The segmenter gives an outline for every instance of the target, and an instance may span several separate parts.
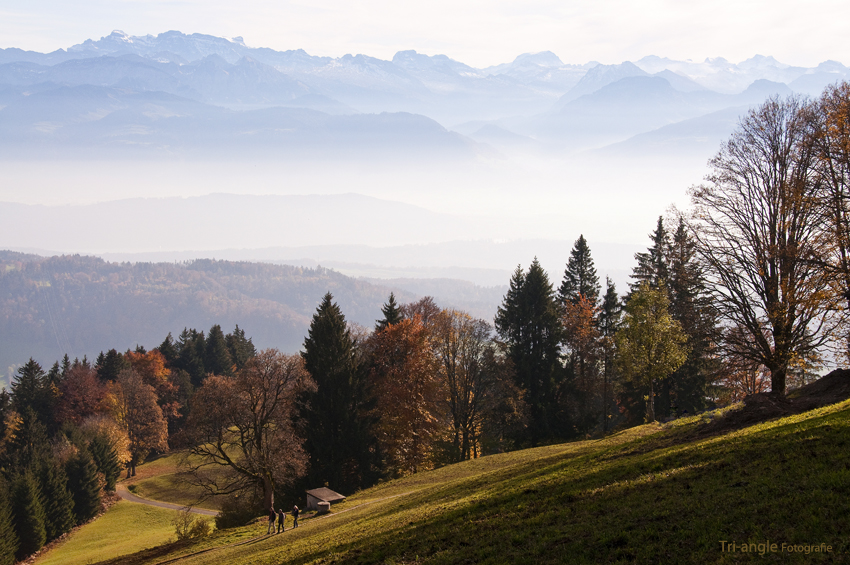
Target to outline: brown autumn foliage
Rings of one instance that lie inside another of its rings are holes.
[[[107,393],[106,385],[99,380],[96,369],[90,366],[77,364],[70,368],[59,385],[60,394],[56,414],[57,420],[61,422],[72,422],[78,425],[88,418],[102,412],[101,404]]]
[[[599,310],[583,294],[574,302],[567,302],[564,307],[564,312],[562,316],[562,323],[564,330],[564,344],[568,353],[568,361],[572,366],[578,389],[589,394],[594,392],[596,387],[597,365],[600,355],[600,341],[601,335],[595,320]]]
[[[129,362],[134,371],[142,378],[145,383],[153,387],[156,392],[158,403],[165,417],[169,420],[174,420],[182,417],[179,412],[181,405],[178,399],[179,393],[179,387],[172,381],[172,371],[166,367],[167,363],[165,358],[159,350],[154,350],[144,353],[129,351],[123,355],[125,360]]]
[[[315,387],[300,355],[286,355],[275,349],[265,349],[253,357],[233,376],[210,375],[193,396],[187,429],[195,445],[190,451],[192,458],[185,458],[184,467],[193,483],[202,487],[211,495],[237,494],[252,490],[262,492],[264,509],[274,505],[274,491],[279,486],[290,484],[307,471],[307,456],[303,449],[303,440],[293,422],[298,396]]]
[[[485,354],[490,346],[489,337],[492,328],[483,320],[475,319],[466,313],[453,310],[444,310],[434,316],[432,335],[432,346],[436,355],[446,403],[448,407],[448,423],[451,447],[449,458],[453,462],[477,457],[481,450],[480,439],[487,406],[485,400],[489,389],[494,388],[493,375],[487,372]]]
[[[159,405],[156,393],[153,387],[145,382],[143,378],[131,368],[121,372],[117,381],[108,385],[108,393],[103,401],[114,419],[126,430],[129,440],[130,461],[128,467],[128,476],[135,476],[135,466],[142,463],[150,452],[154,450],[164,452],[168,450],[168,429],[166,420]]]
[[[404,475],[433,467],[432,446],[440,431],[442,390],[440,384],[438,364],[431,347],[430,335],[420,316],[416,314],[373,335],[372,340],[373,361],[372,380],[376,398],[377,434],[388,472],[394,475]]]

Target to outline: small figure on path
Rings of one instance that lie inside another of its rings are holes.
[[[298,518],[300,511],[296,504],[293,508],[292,512],[294,524],[293,523],[293,528],[297,528],[298,526]]]
[[[267,530],[267,534],[275,534],[275,520],[277,516],[272,506],[270,509],[268,526]]]
[[[277,526],[277,533],[280,533],[285,530],[285,514],[283,510],[279,508],[277,516],[278,521]]]

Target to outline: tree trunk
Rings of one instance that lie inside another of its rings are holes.
[[[787,371],[784,367],[780,369],[775,369],[771,371],[771,391],[781,396],[785,396],[786,382],[786,375]]]
[[[269,477],[264,477],[263,482],[264,508],[265,510],[274,509],[274,489],[271,481]]]
[[[650,385],[649,396],[647,406],[648,418],[648,422],[650,423],[655,421],[654,398],[654,379],[650,379]]]

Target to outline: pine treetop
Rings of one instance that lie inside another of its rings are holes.
[[[564,278],[559,291],[559,296],[562,303],[570,302],[576,303],[582,295],[594,306],[597,304],[601,288],[599,282],[599,278],[585,237],[581,235],[575,242],[564,274]]]

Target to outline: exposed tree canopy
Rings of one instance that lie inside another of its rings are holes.
[[[290,483],[305,473],[307,468],[307,457],[302,447],[303,441],[293,423],[297,398],[315,386],[306,370],[301,355],[285,355],[274,349],[266,349],[249,360],[243,369],[230,376],[211,375],[198,390],[193,399],[187,428],[194,444],[185,463],[193,482],[203,487],[212,495],[243,493],[250,491],[262,492],[264,509],[273,507],[275,487]]]
[[[707,183],[690,190],[693,205],[692,226],[699,256],[704,265],[708,288],[727,330],[723,340],[727,347],[748,359],[769,368],[772,392],[784,395],[788,370],[816,352],[830,337],[831,315],[825,307],[829,301],[829,281],[821,266],[827,252],[821,234],[824,227],[814,172],[814,152],[810,142],[813,130],[802,99],[797,96],[781,100],[773,97],[759,107],[750,111],[711,162],[712,172],[707,178]]]

